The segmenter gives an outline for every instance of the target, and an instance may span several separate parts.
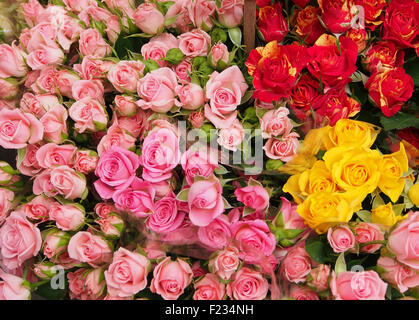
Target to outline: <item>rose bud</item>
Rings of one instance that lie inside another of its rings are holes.
[[[197,129],[201,128],[205,120],[204,112],[201,109],[200,111],[196,111],[189,114],[188,119],[188,120],[192,125],[195,129]]]
[[[44,241],[43,248],[43,252],[45,256],[55,262],[59,256],[67,251],[67,246],[71,236],[67,233],[54,228],[48,231]]]
[[[55,204],[51,207],[50,212],[50,219],[55,221],[58,228],[64,231],[75,231],[79,229],[84,225],[85,215],[85,210],[80,204],[75,203],[73,204],[65,204],[63,205],[59,204]]]
[[[344,225],[332,228],[329,228],[327,235],[328,241],[334,252],[339,253],[344,252],[354,247],[355,243],[355,237],[353,233],[348,226]]]
[[[122,219],[118,215],[114,214],[110,214],[103,218],[96,220],[96,223],[100,225],[101,230],[106,236],[115,238],[119,238],[120,235],[124,227],[124,223]]]
[[[17,47],[13,43],[12,46],[6,44],[0,44],[0,78],[18,77],[22,77],[26,75],[28,70],[24,59],[24,53]]]
[[[155,4],[149,3],[143,3],[139,5],[134,14],[135,23],[137,27],[141,29],[141,31],[147,34],[153,35],[162,32],[164,28],[164,17],[162,13],[158,10]]]
[[[220,71],[221,71],[226,68],[229,61],[229,53],[228,49],[226,45],[222,43],[218,43],[214,45],[213,45],[210,51],[208,58],[208,60],[211,66],[216,69]]]
[[[179,99],[179,103],[176,103],[176,105],[188,110],[195,110],[204,105],[204,91],[201,86],[193,83],[188,83],[190,84],[179,85],[175,87],[175,91]]]
[[[312,269],[307,277],[307,282],[308,286],[315,290],[317,292],[321,292],[326,290],[329,286],[329,282],[330,268],[327,264],[321,264],[317,267]]]
[[[48,280],[54,277],[57,273],[59,269],[57,267],[54,263],[46,261],[39,263],[34,266],[33,270],[37,277],[43,280]]]
[[[240,263],[239,254],[239,250],[233,246],[229,246],[222,250],[218,251],[216,255],[211,259],[209,261],[208,267],[211,272],[214,273],[224,280],[229,280],[233,274],[238,268]]]

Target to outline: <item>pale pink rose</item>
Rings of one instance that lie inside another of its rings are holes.
[[[39,149],[40,145],[36,144],[28,144],[23,158],[20,162],[20,164],[18,160],[17,163],[18,163],[17,168],[20,172],[22,174],[29,176],[34,176],[39,173],[42,169],[39,164],[36,158],[36,154],[38,149]]]
[[[167,196],[155,202],[153,212],[147,219],[146,226],[152,231],[159,233],[168,233],[179,228],[183,221],[185,217],[185,212],[178,209],[177,201],[176,196],[172,191]]]
[[[18,36],[19,41],[24,48],[27,48],[29,42],[31,37],[31,33],[30,29],[26,28],[25,28],[21,30],[19,37]]]
[[[371,270],[372,271],[354,272],[343,272],[337,275],[333,271],[330,285],[332,293],[336,300],[385,300],[385,296],[388,284],[383,281],[375,271]]]
[[[116,207],[112,204],[110,203],[105,202],[101,203],[97,203],[95,206],[94,210],[97,215],[101,218],[105,218],[111,214],[112,212],[116,213],[117,211]]]
[[[214,18],[215,10],[217,6],[215,2],[210,0],[198,0],[194,1],[190,1],[187,6],[189,17],[192,22],[196,28],[201,29],[208,31],[213,27],[213,23],[211,18]]]
[[[5,221],[9,214],[12,208],[12,202],[14,198],[14,194],[15,193],[10,190],[2,188],[0,188],[0,225]]]
[[[344,252],[354,247],[355,243],[355,237],[353,233],[349,227],[345,225],[341,225],[333,228],[329,228],[327,235],[328,241],[334,252],[339,253]]]
[[[0,110],[4,109],[8,109],[11,110],[16,108],[17,106],[18,101],[17,100],[13,100],[9,101],[9,100],[0,99]]]
[[[22,111],[31,113],[37,117],[37,118],[41,118],[44,114],[55,106],[60,104],[58,99],[56,95],[46,94],[34,95],[31,93],[28,92],[24,93],[20,102],[20,106]]]
[[[217,12],[218,22],[222,25],[227,28],[233,28],[238,26],[242,24],[244,11],[244,0],[222,0],[221,7],[217,8]]]
[[[58,145],[53,143],[49,143],[44,145],[39,148],[36,154],[37,162],[41,167],[46,169],[50,168],[54,166],[67,165],[71,167],[74,163],[77,147],[71,144]]]
[[[384,234],[377,225],[371,223],[367,223],[361,222],[356,225],[354,229],[355,239],[356,239],[356,243],[360,245],[360,252],[371,253],[375,252],[381,248],[382,244],[374,244],[362,246],[362,244],[372,241],[384,241]]]
[[[56,47],[52,47],[42,46],[42,47],[31,52],[29,54],[26,61],[29,67],[33,70],[40,70],[46,66],[53,65],[57,65],[62,63],[64,59],[64,54],[62,50]]]
[[[106,0],[104,1],[110,9],[118,9],[121,11],[124,18],[127,17],[133,19],[133,17],[135,10],[134,10],[136,5],[134,0]]]
[[[180,83],[190,83],[191,81],[190,75],[193,73],[191,62],[187,59],[183,59],[182,62],[177,65],[172,67],[174,71],[176,74],[177,78]]]
[[[275,138],[271,138],[268,140],[263,148],[268,158],[277,160],[278,159],[282,161],[287,162],[293,158],[297,151],[299,144],[298,138],[299,134],[295,132],[291,132],[290,134],[282,136],[283,137],[279,139]]]
[[[48,220],[50,211],[52,206],[56,203],[52,198],[46,197],[42,195],[38,195],[30,201],[22,206],[22,210],[29,219],[40,221],[42,222]]]
[[[104,271],[100,268],[96,268],[89,272],[85,278],[84,287],[84,291],[81,297],[82,300],[100,300],[104,297],[106,292],[105,287],[106,283],[104,277]]]
[[[79,42],[79,47],[80,53],[84,56],[88,56],[96,58],[103,58],[111,54],[111,47],[106,42],[101,35],[97,29],[93,29],[89,28],[91,29],[86,29],[81,32]]]
[[[66,270],[71,269],[77,266],[77,268],[80,264],[80,262],[74,259],[72,259],[70,258],[67,250],[66,250],[62,253],[55,259],[57,264],[64,268]]]
[[[104,89],[103,84],[100,80],[96,79],[90,80],[79,80],[74,82],[72,88],[72,93],[73,99],[78,100],[89,97],[89,98],[98,100],[100,103],[104,104]]]
[[[195,149],[191,147],[182,155],[181,160],[181,164],[185,174],[186,182],[190,185],[193,183],[195,176],[200,176],[205,178],[209,178],[213,173],[215,168],[219,168],[217,156],[214,152],[209,152],[206,150]]]
[[[66,108],[61,105],[56,105],[41,117],[40,121],[44,128],[44,137],[45,141],[46,141],[58,144],[62,143],[68,136],[68,130],[66,121],[68,117],[68,112]]]
[[[409,288],[414,288],[419,286],[419,274],[417,271],[405,266],[404,266],[393,259],[388,257],[380,257],[377,262],[377,266],[384,271],[380,275],[382,279],[397,287],[400,292],[402,293],[406,292]]]
[[[228,49],[226,45],[220,42],[212,46],[209,55],[209,60],[211,65],[215,68],[220,67],[218,68],[224,69],[227,64],[229,60],[229,53]]]
[[[24,59],[24,55],[22,51],[18,47],[13,44],[11,46],[7,44],[0,44],[0,78],[17,77],[22,77],[26,75],[28,70]]]
[[[190,31],[193,25],[188,13],[187,7],[191,0],[175,0],[173,4],[169,7],[165,16],[165,20],[176,17],[174,22],[167,27],[175,28],[182,33]]]
[[[198,129],[202,127],[204,123],[205,119],[205,116],[203,110],[198,110],[200,111],[191,112],[188,117],[188,121],[192,124],[193,128]]]
[[[143,170],[142,175],[143,179],[154,183],[169,179],[172,175],[172,171],[178,164],[180,160],[179,139],[173,131],[165,128],[162,128],[158,130],[152,130],[148,136],[144,139],[142,153],[140,159]]]
[[[297,247],[290,250],[283,261],[281,266],[281,270],[287,280],[294,283],[298,283],[305,282],[306,279],[311,270],[311,260],[304,247]]]
[[[150,109],[155,112],[164,113],[168,112],[175,104],[175,93],[174,91],[177,84],[176,74],[170,68],[165,67],[156,69],[148,73],[138,81],[137,93],[142,98],[137,102],[138,106],[144,109]]]
[[[70,239],[70,235],[68,233],[61,231],[57,229],[53,229],[49,231],[44,241],[43,248],[43,254],[48,258],[55,262],[58,257],[66,252],[67,252],[67,246]]]
[[[315,268],[311,269],[311,270],[307,278],[308,279],[307,284],[312,288],[318,292],[321,292],[326,290],[329,286],[329,282],[330,268],[327,264],[321,264]]]
[[[107,236],[110,237],[118,238],[120,235],[124,226],[124,222],[123,221],[118,215],[114,214],[110,214],[106,217],[94,221],[100,226],[101,231]]]
[[[94,4],[89,6],[83,10],[78,14],[78,18],[85,23],[87,27],[91,27],[90,20],[91,19],[93,19],[101,22],[106,24],[106,22],[114,16],[110,11],[101,7],[99,7],[95,2]]]
[[[206,98],[210,100],[210,104],[205,106],[205,116],[218,128],[229,128],[237,117],[237,107],[241,102],[241,100],[248,87],[241,71],[237,66],[232,66],[219,73],[215,70],[211,75],[206,85]]]
[[[133,18],[134,16],[136,26],[143,32],[147,34],[154,35],[160,32],[164,29],[164,17],[162,13],[158,10],[155,4],[151,3],[143,3],[138,6],[135,12]]]
[[[229,219],[226,215],[220,215],[213,220],[206,226],[199,228],[197,233],[199,241],[204,245],[209,248],[213,250],[221,249],[228,245],[232,239],[231,226]]]
[[[121,247],[114,254],[112,262],[106,272],[105,270],[105,276],[108,293],[113,296],[124,297],[129,297],[143,290],[147,285],[147,275],[151,268],[150,261],[145,256],[135,252],[133,252]]]
[[[290,134],[293,127],[289,118],[288,117],[289,111],[286,107],[281,107],[275,110],[270,110],[265,113],[260,121],[260,125],[263,132],[262,135],[263,138],[268,138],[286,135]]]
[[[270,256],[273,252],[276,246],[276,240],[265,221],[260,219],[244,221],[239,221],[232,224],[231,229],[233,237],[238,243],[238,247],[240,250],[240,257],[249,263],[253,263],[257,262],[265,256]]]
[[[35,25],[39,22],[39,17],[44,10],[45,10],[41,4],[36,0],[30,0],[26,3],[22,3],[21,5],[23,9],[23,13],[25,20],[29,27],[33,27]]]
[[[290,298],[297,300],[319,300],[318,294],[310,289],[306,287],[301,287],[297,285],[293,284],[291,286],[289,296],[290,294]]]
[[[177,95],[179,100],[176,104],[178,106],[188,110],[195,110],[204,105],[204,90],[199,85],[192,83],[176,86],[175,91]]]
[[[87,273],[90,270],[86,268],[79,268],[75,270],[77,271],[67,273],[67,277],[69,285],[69,291],[70,299],[81,299],[81,296],[85,288],[85,281]]]
[[[284,229],[303,229],[307,228],[304,222],[304,219],[297,213],[296,208],[297,210],[297,205],[293,204],[287,199],[283,197],[281,197],[281,208],[280,210],[282,214],[282,218],[284,227]]]
[[[224,249],[218,252],[213,258],[209,260],[208,266],[210,271],[218,276],[224,280],[229,280],[234,273],[238,268],[240,264],[239,254],[239,250],[235,247],[229,246]]]
[[[80,100],[76,101],[69,109],[69,115],[75,123],[75,128],[80,134],[86,131],[91,132],[101,131],[107,128],[108,117],[105,108],[101,103],[96,100],[89,97],[85,97]]]
[[[171,131],[177,138],[179,135],[179,133],[177,125],[171,121],[168,120],[171,119],[163,115],[155,119],[151,120],[149,127],[150,132],[153,132],[158,131],[162,129],[167,129]]]
[[[0,99],[5,100],[12,100],[16,98],[18,94],[19,90],[19,87],[16,79],[13,78],[3,79],[0,78]]]
[[[76,157],[74,165],[75,170],[84,174],[87,174],[95,170],[98,161],[98,157],[96,153],[96,152],[89,150],[80,150],[76,152]]]
[[[214,177],[206,180],[200,180],[193,183],[190,188],[188,194],[188,199],[189,217],[192,223],[197,226],[202,227],[208,226],[213,220],[224,212],[224,202],[222,196],[222,188],[219,181]]]
[[[150,115],[150,112],[143,111],[142,109],[138,109],[137,105],[135,105],[136,109],[134,116],[118,116],[117,118],[118,126],[129,133],[136,138],[139,138],[140,142],[143,138],[143,136],[148,128],[149,124],[148,119]],[[129,110],[123,110],[127,112]]]
[[[34,144],[42,140],[44,133],[44,128],[42,123],[32,114],[23,112],[19,109],[10,110],[6,109],[2,109],[0,112],[0,145],[6,149],[20,149],[26,147],[28,143],[30,144]]]
[[[141,53],[144,59],[146,60],[150,59],[156,61],[161,68],[168,65],[167,61],[161,60],[166,57],[167,51],[173,48],[178,48],[178,41],[176,37],[171,34],[167,33],[163,33],[150,39],[150,41],[141,47]]]
[[[55,80],[58,91],[59,90],[60,94],[71,99],[74,99],[72,91],[73,86],[80,78],[78,75],[71,71],[65,70],[60,70],[57,74]]]
[[[107,242],[101,236],[94,235],[89,232],[84,231],[80,231],[71,237],[68,246],[68,251],[70,258],[83,262],[87,263],[93,267],[97,267],[100,265],[111,262],[112,256],[112,251]]]
[[[228,283],[227,288],[227,295],[233,300],[263,300],[266,296],[268,292],[269,288],[268,281],[264,278],[260,272],[251,269],[247,267],[243,267],[232,276],[232,281]]]
[[[228,150],[236,152],[243,141],[244,137],[244,131],[243,127],[241,123],[238,119],[235,119],[228,128],[223,128],[219,130],[218,136],[217,143],[221,146]],[[207,111],[207,104],[204,111]],[[207,112],[205,115],[207,116]]]
[[[410,211],[407,218],[400,222],[397,226],[391,233],[388,240],[388,248],[395,254],[398,261],[412,268],[417,271],[419,271],[419,252],[418,248],[419,238],[419,211],[414,212]]]
[[[38,74],[37,71],[32,71],[28,72],[28,80],[32,80],[29,82],[32,83],[30,86],[25,84],[25,86],[29,87],[36,93],[45,93],[56,94],[57,86],[57,81],[58,71],[55,66],[44,67]]]
[[[106,61],[93,58],[89,57],[84,57],[81,64],[74,64],[73,68],[84,80],[97,79],[105,79],[107,73],[115,63],[111,61]]]
[[[0,268],[0,300],[30,300],[31,294],[30,287],[24,283],[24,279],[20,277],[10,274],[4,272]]]
[[[57,33],[57,41],[62,48],[63,48],[66,53],[70,50],[71,45],[77,41],[81,32],[84,30],[79,21],[79,20],[74,18],[67,15],[62,16],[57,18],[60,24]],[[72,61],[71,59],[68,61]]]
[[[57,36],[57,25],[52,22],[48,21],[44,21],[37,24],[37,25],[30,29],[30,38],[27,44],[26,48],[29,53],[33,51],[41,48],[44,46],[54,47],[59,48],[55,41]]]
[[[119,115],[124,116],[131,117],[137,113],[138,107],[136,103],[135,104],[136,100],[133,97],[124,95],[116,95],[114,100],[116,113],[117,112]],[[141,111],[144,113],[142,110]]]
[[[140,218],[146,217],[152,214],[154,210],[154,204],[155,192],[149,183],[135,177],[135,180],[132,182],[130,187],[119,188],[114,191],[112,198],[118,210],[129,212]]]
[[[195,29],[191,31],[184,33],[178,36],[179,44],[179,48],[186,57],[191,57],[191,58],[199,56],[206,56],[208,52],[209,48],[211,44],[211,37],[204,31],[200,29]]]
[[[86,9],[90,6],[93,5],[97,5],[96,1],[94,0],[63,0],[63,2],[68,10],[78,13]]]
[[[118,147],[126,149],[134,148],[135,146],[136,138],[126,130],[119,126],[118,122],[114,122],[108,129],[107,133],[103,136],[98,145],[97,150],[100,157],[103,153],[110,149],[114,147]]]
[[[111,67],[107,75],[107,79],[112,83],[116,90],[122,93],[135,93],[137,88],[137,83],[139,78],[143,76],[145,65],[140,61],[121,61]]]
[[[18,267],[27,260],[37,255],[42,245],[42,240],[40,230],[26,218],[24,212],[20,211],[11,213],[3,225],[0,229],[0,251],[2,258],[2,263],[9,269],[14,269]]]
[[[66,231],[74,231],[80,228],[84,224],[85,216],[85,212],[79,206],[68,204],[63,205],[59,204],[54,204],[50,209],[50,219],[54,221],[59,229]]]
[[[145,245],[144,249],[147,254],[147,257],[152,260],[157,260],[165,257],[166,253],[162,244],[160,241],[148,240],[147,239]]]
[[[176,259],[176,261],[171,261],[170,257],[167,257],[157,265],[153,272],[153,277],[150,288],[151,292],[161,295],[163,299],[168,300],[174,300],[178,299],[180,295],[184,294],[184,289],[190,284],[193,278],[193,273],[191,268],[189,264],[179,258]]]
[[[102,154],[99,159],[95,172],[99,179],[94,183],[96,190],[103,199],[107,199],[111,198],[114,192],[119,189],[122,190],[126,189],[135,180],[135,172],[140,165],[140,159],[138,155],[133,152],[127,150],[119,147],[113,147]]]
[[[114,15],[112,15],[112,17],[106,21],[106,27],[105,31],[109,40],[112,44],[114,44],[118,38],[118,37],[121,32],[121,24],[118,16]]]
[[[256,185],[248,185],[248,186],[236,189],[234,193],[238,201],[242,202],[245,206],[253,209],[257,211],[261,211],[265,209],[269,204],[269,195],[267,191],[262,186]]]
[[[193,300],[223,300],[225,296],[225,284],[219,281],[217,276],[208,272],[206,275],[194,284],[195,291],[193,296]]]
[[[40,172],[42,173],[37,174],[34,179],[32,188],[34,194],[39,195],[44,194],[48,197],[52,197],[57,196],[58,192],[54,187],[51,182],[51,171],[49,170],[44,170]]]

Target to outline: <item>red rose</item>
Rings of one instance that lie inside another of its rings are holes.
[[[370,77],[365,85],[369,92],[369,96],[373,101],[381,110],[385,116],[390,117],[399,111],[404,103],[412,96],[414,85],[412,77],[406,73],[403,68],[386,69],[385,71],[379,73],[375,73]]]
[[[363,9],[366,27],[369,29],[374,30],[376,26],[382,24],[384,20],[384,9],[387,5],[386,0],[354,0],[355,4],[362,7]]]
[[[345,36],[354,41],[357,45],[358,49],[358,53],[360,53],[365,50],[369,38],[368,34],[365,29],[359,28],[355,28],[357,29],[350,29],[345,32]]]
[[[404,51],[399,49],[394,42],[390,41],[383,41],[379,42],[375,42],[372,46],[367,49],[365,53],[365,57],[361,60],[363,65],[365,69],[371,73],[384,71],[384,69],[391,69],[395,67],[402,67],[404,62]]]
[[[319,81],[308,74],[301,75],[301,77],[296,86],[292,88],[290,98],[290,105],[297,117],[301,120],[307,120],[307,113],[310,113],[310,109],[314,102],[320,95],[320,88]]]
[[[285,36],[289,31],[287,22],[281,13],[282,9],[279,2],[272,6],[266,6],[259,9],[257,25],[259,29],[263,35],[266,42],[270,42],[274,40],[282,41]]]
[[[292,0],[296,5],[302,8],[306,8],[305,7],[308,3],[309,2],[311,1],[309,0]]]
[[[324,33],[316,42],[314,46],[308,49],[308,53],[310,57],[308,69],[313,76],[322,81],[325,86],[325,89],[329,87],[342,86],[351,81],[349,77],[357,70],[356,63],[358,51],[358,48],[355,42],[348,38],[343,36],[339,37],[340,47],[340,51],[337,46],[335,37]]]
[[[312,45],[325,31],[318,18],[319,13],[319,9],[312,6],[308,6],[303,9],[295,11],[293,19],[296,30],[296,32],[300,37],[304,39],[305,43]]]
[[[399,138],[404,140],[411,144],[416,148],[419,149],[419,129],[414,127],[410,127],[398,131],[397,134],[397,135]]]
[[[331,33],[343,33],[351,27],[351,21],[353,17],[351,10],[354,3],[350,0],[317,0],[321,11],[321,18],[324,23]]]

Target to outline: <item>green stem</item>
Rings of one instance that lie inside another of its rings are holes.
[[[381,244],[385,245],[386,243],[386,241],[382,240],[373,240],[375,241],[371,241],[360,244],[359,246],[362,247],[373,244]]]

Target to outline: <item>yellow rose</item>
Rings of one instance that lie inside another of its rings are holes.
[[[411,187],[408,192],[408,196],[409,198],[415,206],[419,207],[419,184],[417,183]]]
[[[307,170],[300,174],[295,175],[290,177],[287,182],[283,187],[283,191],[289,193],[293,196],[294,200],[297,204],[301,203],[305,198],[311,194],[323,191],[328,192],[336,192],[336,186],[332,179],[331,175],[329,171],[326,167],[324,161],[318,159],[314,164],[312,168]]]
[[[404,188],[405,184],[405,179],[403,176],[408,170],[408,161],[406,153],[403,145],[401,142],[400,146],[400,150],[394,153],[383,156],[379,164],[379,169],[381,174],[379,179],[378,186],[382,192],[390,198],[392,202],[396,202],[400,196]]]
[[[369,123],[354,120],[346,119],[339,119],[334,127],[328,126],[324,127],[325,132],[326,130],[325,137],[323,143],[326,150],[336,147],[359,147],[370,148],[374,142],[380,130],[375,126]]]
[[[323,159],[328,170],[330,170],[333,180],[342,190],[354,192],[363,199],[370,193],[376,189],[380,178],[379,164],[381,159],[381,155],[378,151],[360,147],[356,148],[337,147],[331,149],[324,154]]]
[[[306,224],[320,234],[324,233],[331,227],[337,224],[349,222],[352,217],[354,210],[353,206],[346,193],[341,193],[319,192],[308,196],[308,197],[304,202],[298,205],[297,209],[297,213],[304,219]]]
[[[372,208],[371,215],[372,223],[380,224],[383,225],[391,227],[392,226],[400,220],[404,219],[403,218],[402,216],[396,216],[391,203],[389,203],[385,205],[381,205],[373,209]]]

